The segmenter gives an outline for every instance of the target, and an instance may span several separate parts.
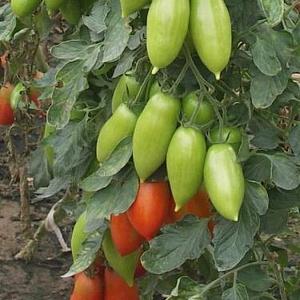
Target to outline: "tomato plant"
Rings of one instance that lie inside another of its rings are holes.
[[[123,286],[132,298],[151,299],[222,299],[299,299],[299,274],[295,260],[298,245],[286,237],[286,228],[299,218],[300,169],[299,42],[300,21],[297,2],[290,0],[214,0],[153,0],[43,1],[31,1],[28,7],[15,0],[4,5],[0,13],[1,65],[4,85],[0,91],[0,99],[9,99],[13,89],[20,81],[25,87],[25,99],[38,99],[47,114],[44,137],[31,160],[31,175],[40,199],[47,199],[65,190],[69,199],[58,202],[73,220],[86,216],[84,222],[77,221],[71,243],[74,259],[67,276],[72,276],[90,268],[98,256],[106,266],[105,290],[106,296],[121,299],[117,287]],[[21,119],[31,107],[19,105],[6,122],[21,126]],[[52,41],[52,30],[61,25],[59,38]],[[40,78],[34,78],[38,70],[46,74]],[[0,104],[4,106],[9,110],[9,102],[2,100]],[[144,277],[134,276],[145,272]]]

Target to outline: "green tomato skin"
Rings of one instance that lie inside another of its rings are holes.
[[[115,272],[121,276],[126,282],[130,286],[134,286],[134,276],[136,268],[140,255],[141,251],[137,250],[126,256],[121,256],[113,243],[110,231],[106,231],[103,240],[102,246],[104,254],[109,264]]]
[[[81,11],[80,4],[79,0],[65,0],[63,4],[60,8],[60,10],[63,16],[69,24],[74,25],[75,25],[79,22],[81,15]]]
[[[182,208],[199,190],[202,182],[204,165],[206,152],[206,144],[204,136],[200,131],[192,128],[179,127],[173,136],[168,149],[167,158],[167,168],[168,176],[172,192],[176,205],[175,210],[176,212]]]
[[[238,221],[239,211],[243,201],[245,190],[245,183],[242,168],[239,162],[238,162],[236,154],[232,147],[228,144],[215,144],[210,147],[207,153],[204,168],[204,181],[206,189],[215,208],[223,217],[233,221]]]
[[[177,121],[180,111],[180,100],[161,92],[154,95],[148,102],[140,116],[137,122],[133,137],[133,157],[136,170],[142,182],[146,180],[151,175],[162,165],[165,160],[169,144],[177,126]]]
[[[240,128],[234,127],[224,127],[219,137],[219,128],[213,128],[210,132],[210,139],[213,144],[219,143],[223,143],[230,144],[236,152],[237,154],[241,145],[242,137],[242,133]]]
[[[194,45],[202,61],[211,72],[215,74],[216,78],[219,79],[222,71],[225,68],[229,61],[231,53],[232,42],[231,29],[231,22],[228,10],[223,0],[191,0],[190,30]]]
[[[127,17],[131,14],[137,11],[142,8],[151,1],[149,0],[120,0],[121,3],[122,17]]]
[[[73,261],[75,261],[78,256],[79,253],[82,246],[83,242],[87,239],[88,235],[85,230],[87,221],[86,218],[86,212],[82,213],[76,222],[76,223],[73,229],[71,240],[71,246]]]
[[[158,81],[155,81],[151,86],[149,93],[149,99],[155,95],[156,94],[160,92],[161,92],[161,88]]]
[[[139,91],[141,85],[140,84],[135,78],[133,75],[129,74],[124,74],[120,79],[115,89],[112,100],[112,112],[114,113],[120,104],[126,102],[130,99],[134,99],[137,95]]]
[[[112,153],[121,141],[127,137],[132,135],[136,124],[137,118],[135,114],[125,105],[127,104],[121,104],[115,112],[107,122],[103,126],[100,131],[98,138],[97,145],[97,159],[100,163],[109,158]]]
[[[17,108],[19,104],[22,100],[22,93],[26,91],[26,89],[24,85],[20,82],[15,86],[15,87],[12,92],[10,96],[10,103],[13,110],[17,109]]]
[[[189,0],[153,0],[150,7],[147,19],[147,48],[149,57],[151,62],[154,67],[153,74],[154,74],[161,68],[167,67],[169,65],[176,59],[183,45],[187,33],[190,13],[190,5]]]
[[[11,7],[13,12],[19,17],[24,17],[29,15],[40,5],[41,1],[42,0],[11,0]]]
[[[48,9],[55,10],[60,8],[64,2],[64,0],[45,0],[45,3]]]
[[[203,98],[200,105],[199,109],[195,117],[194,122],[194,123],[198,125],[202,125],[206,124],[214,119],[214,115],[215,116],[213,107],[209,101],[207,99]],[[199,101],[198,97],[196,92],[190,92],[183,100],[183,112],[185,117],[189,120],[190,120],[193,115],[194,112],[198,105]]]

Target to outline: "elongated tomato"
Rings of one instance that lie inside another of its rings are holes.
[[[187,33],[190,13],[190,5],[189,0],[153,0],[150,7],[147,20],[147,48],[149,57],[152,64],[154,66],[153,73],[154,74],[161,68],[166,67],[174,61],[179,53],[182,47]]]
[[[126,17],[142,8],[148,3],[151,1],[149,0],[120,0],[122,12],[122,17]]]
[[[231,53],[232,42],[231,29],[231,22],[229,13],[223,0],[191,0],[190,30],[195,47],[202,61],[210,71],[214,73],[217,79],[219,79],[221,71],[225,68],[229,61]]]

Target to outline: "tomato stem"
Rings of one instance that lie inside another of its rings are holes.
[[[189,67],[189,65],[187,62],[183,67],[181,71],[176,80],[172,86],[169,91],[170,94],[173,94],[176,90],[176,89],[181,82],[183,80],[186,73]]]

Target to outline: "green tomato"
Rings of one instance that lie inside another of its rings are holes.
[[[206,124],[214,119],[214,111],[213,107],[209,101],[207,99],[203,98],[201,102],[200,106],[194,120],[194,123],[198,125],[202,125]],[[183,112],[185,117],[186,117],[189,121],[192,116],[195,110],[197,109],[199,101],[199,97],[197,96],[197,92],[190,92],[183,100]]]
[[[14,87],[14,88],[12,92],[11,91],[10,99],[10,103],[13,110],[17,109],[19,105],[22,100],[22,94],[26,92],[26,89],[24,85],[20,82]]]
[[[140,249],[135,251],[130,254],[125,256],[121,256],[113,243],[110,231],[108,230],[105,234],[103,240],[102,246],[104,254],[109,264],[115,272],[121,276],[126,282],[130,286],[134,286],[134,276],[141,252]]]
[[[226,143],[231,145],[236,152],[237,154],[241,145],[242,137],[242,133],[240,128],[234,127],[224,127],[222,131],[222,132],[219,133],[219,128],[215,128],[210,131],[210,139],[213,144],[220,143]]]
[[[149,0],[120,0],[121,4],[122,13],[122,17],[126,17],[142,8],[151,1]]]
[[[238,161],[236,154],[232,147],[228,144],[215,144],[210,147],[207,153],[204,169],[204,180],[206,189],[215,208],[223,217],[233,221],[238,221],[239,211],[243,201],[245,190],[245,185],[243,173],[241,165]]]
[[[75,261],[75,260],[80,252],[83,242],[86,240],[89,234],[85,231],[86,226],[87,222],[86,217],[86,212],[85,212],[83,213],[82,213],[76,222],[76,223],[73,229],[71,240],[71,247],[73,260]]]
[[[29,15],[32,14],[35,9],[40,5],[41,1],[42,0],[11,0],[11,7],[13,12],[19,17],[24,17]]]
[[[135,114],[128,108],[126,104],[121,104],[114,113],[109,120],[105,123],[101,129],[98,137],[97,146],[97,159],[100,163],[109,158],[112,153],[121,141],[127,137],[132,135],[136,124],[137,118]]]
[[[154,95],[147,103],[137,122],[133,137],[133,154],[134,162],[137,173],[142,181],[144,181],[158,169],[162,165],[165,160],[169,144],[177,126],[177,121],[180,111],[180,100],[161,92]]]
[[[141,85],[140,84],[135,78],[132,73],[128,73],[123,75],[120,79],[115,89],[112,100],[112,112],[114,113],[118,107],[121,103],[125,103],[130,99],[134,99],[137,95],[139,91]]]
[[[204,164],[206,152],[206,144],[204,135],[199,131],[193,128],[179,127],[173,136],[168,149],[167,158],[167,168],[168,176],[173,196],[176,204],[175,211],[179,211],[199,190],[202,182]]]
[[[45,3],[48,9],[53,10],[59,9],[62,5],[64,2],[64,0],[45,0]]]
[[[158,81],[156,81],[151,85],[149,93],[149,99],[156,94],[162,91]]]
[[[225,68],[229,61],[231,53],[232,42],[231,29],[231,22],[228,10],[223,0],[191,0],[190,30],[194,45],[202,61],[211,72],[215,74],[217,80],[218,80],[223,69]]]
[[[190,13],[190,4],[189,0],[153,0],[148,13],[147,22],[147,45],[148,55],[153,66],[154,66],[153,73],[154,74],[161,68],[167,67],[169,65],[176,59],[183,45],[187,33]]]
[[[81,11],[80,4],[79,0],[65,0],[63,4],[60,8],[60,10],[63,16],[66,20],[66,21],[72,25],[76,25],[79,21],[81,16]]]

